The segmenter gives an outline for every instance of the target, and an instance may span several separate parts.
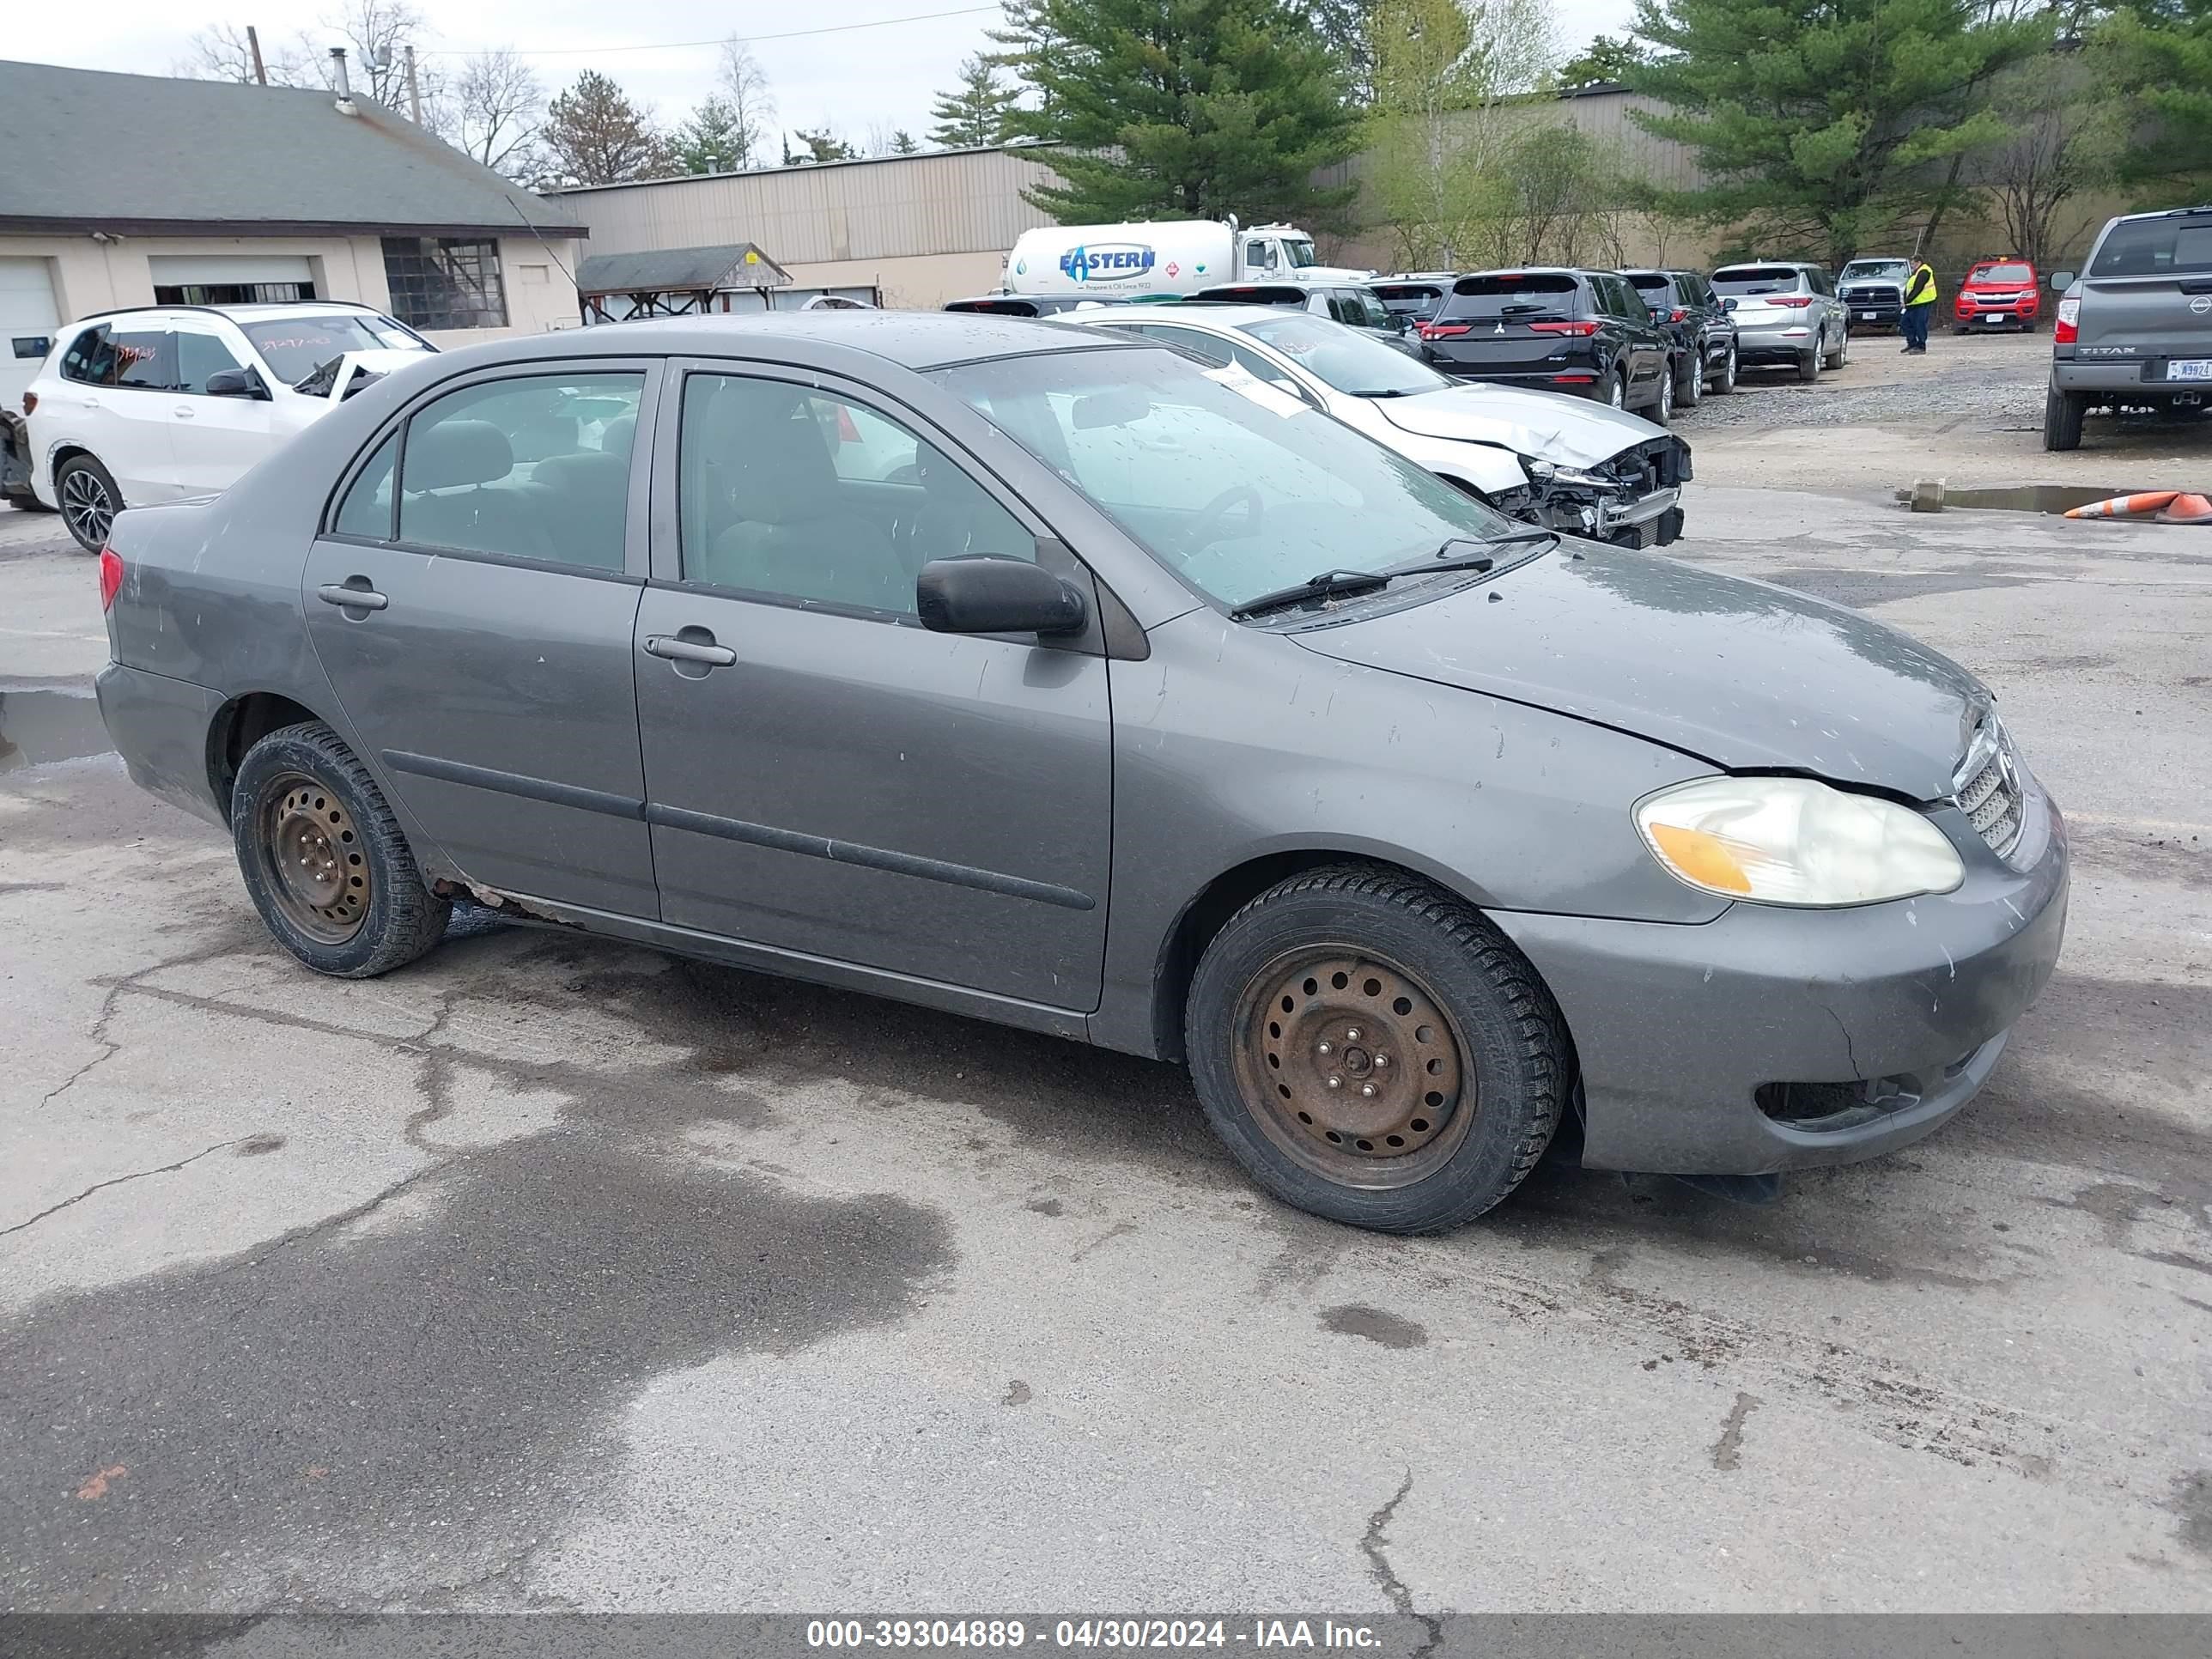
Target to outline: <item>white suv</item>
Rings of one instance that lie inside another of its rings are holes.
[[[31,490],[40,504],[60,510],[71,535],[88,551],[99,550],[116,514],[128,507],[216,494],[360,386],[434,347],[404,325],[372,308],[342,301],[225,306],[159,306],[96,313],[65,328],[24,396]]]

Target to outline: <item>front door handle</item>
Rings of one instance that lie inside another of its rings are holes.
[[[175,418],[182,420],[190,420],[194,418],[194,410],[190,405],[178,405],[173,407],[173,413]]]
[[[389,602],[386,596],[368,586],[365,579],[356,578],[361,586],[337,584],[322,585],[317,590],[317,597],[324,602],[347,609],[370,611],[386,610]]]
[[[651,635],[647,638],[644,647],[647,653],[672,661],[694,663],[711,666],[732,666],[738,661],[734,650],[713,642],[710,634],[704,641],[672,635]]]

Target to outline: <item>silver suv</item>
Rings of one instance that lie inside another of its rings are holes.
[[[1841,368],[1848,359],[1849,314],[1837,294],[1834,282],[1824,267],[1806,263],[1755,261],[1723,267],[1711,273],[1711,284],[1736,322],[1741,365],[1795,363],[1800,380],[1814,381],[1822,368]]]
[[[2052,370],[2046,401],[2044,447],[2051,452],[2076,449],[2088,408],[2148,408],[2167,412],[2203,408],[2212,398],[2212,205],[2114,217],[2099,234],[2082,273],[2054,272],[2051,286],[2061,294],[2054,327]]]

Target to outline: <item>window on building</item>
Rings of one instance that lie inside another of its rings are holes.
[[[497,241],[489,239],[382,238],[383,258],[393,316],[414,327],[434,330],[504,327],[508,322]]]
[[[156,305],[193,305],[211,306],[312,301],[319,298],[313,282],[297,282],[158,284],[153,289]]]

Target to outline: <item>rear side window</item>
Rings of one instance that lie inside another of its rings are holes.
[[[481,383],[446,395],[416,412],[407,425],[400,464],[399,540],[413,544],[609,571],[623,569],[632,443],[643,376],[634,373],[537,375]]]
[[[1559,273],[1497,273],[1462,277],[1455,283],[1441,314],[1455,319],[1502,319],[1510,318],[1565,317],[1578,314],[1584,309],[1581,285],[1573,276]]]
[[[1711,281],[1716,290],[1724,296],[1744,297],[1767,293],[1786,293],[1800,291],[1803,273],[1790,266],[1740,266],[1714,271]]]
[[[174,337],[164,330],[121,330],[105,325],[80,335],[64,356],[62,369],[64,378],[94,385],[167,391],[178,389]]]
[[[1328,295],[1329,314],[1338,322],[1355,326],[1364,325],[1364,313],[1352,295],[1346,291],[1333,290]]]
[[[2034,279],[2033,269],[2026,262],[1994,263],[1975,268],[1970,274],[1968,280],[1972,282],[1999,283],[2031,283]]]
[[[106,327],[103,325],[86,330],[76,337],[64,355],[59,368],[64,379],[87,383],[100,383],[109,371],[106,351]]]
[[[2199,214],[2122,222],[2115,226],[2098,250],[2088,273],[2091,276],[2114,276],[2212,273],[2212,215]]]

